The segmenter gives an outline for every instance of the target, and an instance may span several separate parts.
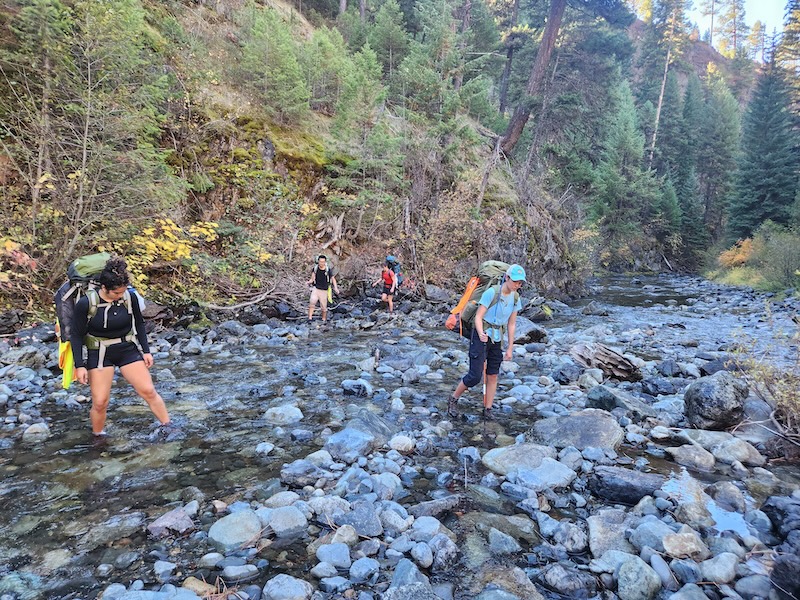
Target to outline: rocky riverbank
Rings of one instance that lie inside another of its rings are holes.
[[[513,361],[503,364],[495,421],[479,419],[479,393],[461,403],[462,419],[446,419],[446,396],[467,365],[466,344],[441,328],[443,304],[405,303],[393,318],[368,303],[345,306],[325,329],[249,315],[245,322],[227,320],[207,328],[170,330],[153,335],[156,382],[182,428],[163,441],[147,431],[147,412],[123,385],[115,388],[108,445],[94,448],[84,440],[88,410],[85,387],[61,391],[46,328],[21,333],[22,344],[0,344],[0,407],[4,513],[0,519],[0,598],[94,598],[134,600],[217,598],[307,599],[594,598],[700,600],[707,598],[790,599],[800,594],[800,473],[769,458],[774,435],[762,424],[769,408],[750,393],[740,374],[725,369],[732,344],[746,336],[778,362],[792,359],[792,315],[800,311],[796,299],[775,303],[765,312],[765,296],[691,280],[613,281],[589,304],[572,307],[552,302],[555,318],[542,326],[523,320]],[[576,345],[613,347],[636,369],[629,382],[574,361]],[[540,319],[535,301],[525,314]]]

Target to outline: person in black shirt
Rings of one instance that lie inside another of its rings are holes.
[[[340,292],[335,278],[327,264],[327,260],[325,255],[320,255],[317,259],[317,264],[314,268],[307,284],[312,287],[308,312],[308,322],[312,323],[313,315],[317,303],[320,303],[323,325],[327,320],[327,313],[328,291],[331,285],[337,294]]]
[[[91,290],[75,304],[74,324],[70,340],[73,352],[76,379],[81,383],[90,385],[92,404],[90,415],[92,429],[94,436],[103,436],[115,367],[119,367],[121,373],[148,405],[165,431],[171,426],[170,418],[163,399],[155,389],[149,370],[153,364],[138,298],[134,291],[128,289],[130,281],[125,261],[119,258],[111,258],[97,279],[100,284],[99,289]],[[84,360],[83,348],[87,347],[87,359]]]

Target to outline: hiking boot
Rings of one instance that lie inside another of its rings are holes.
[[[453,418],[457,418],[459,415],[457,407],[458,399],[450,396],[448,400],[448,404],[447,413],[449,417]]]
[[[494,415],[492,407],[484,407],[483,410],[482,415],[484,420],[494,421]]]

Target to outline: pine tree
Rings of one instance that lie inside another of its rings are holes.
[[[397,0],[387,0],[379,9],[375,19],[374,27],[368,32],[368,40],[370,45],[375,51],[384,68],[384,72],[391,78],[396,68],[402,61],[408,51],[409,39],[404,27],[403,16]]]
[[[652,166],[658,174],[677,177],[678,166],[685,151],[685,145],[682,101],[677,76],[671,72],[667,78],[663,98],[663,106],[661,114],[657,142],[654,147],[654,154],[652,162]]]
[[[676,191],[681,211],[681,225],[680,232],[682,244],[682,260],[687,267],[692,268],[698,266],[703,252],[709,244],[709,237],[704,222],[704,212],[699,192],[699,184],[697,172],[697,158],[701,146],[702,126],[706,119],[702,85],[696,74],[688,78],[683,100],[682,131],[681,138],[682,142],[676,169]]]
[[[613,258],[611,262],[632,263],[634,249],[637,241],[642,242],[643,224],[650,222],[658,211],[657,203],[660,198],[657,184],[650,175],[642,170],[645,141],[637,123],[636,110],[628,82],[622,82],[615,91],[613,113],[608,125],[608,137],[602,157],[597,169],[597,183],[592,206],[592,214],[599,223]]]
[[[702,15],[710,18],[710,26],[707,39],[704,36],[704,41],[713,46],[714,36],[716,32],[715,25],[718,25],[718,16],[720,9],[721,0],[701,0],[700,9]]]
[[[722,54],[731,58],[735,57],[739,50],[743,49],[746,41],[749,30],[745,17],[745,11],[744,0],[725,0],[722,4],[722,10],[719,15],[720,24],[718,28],[720,35],[719,47]]]
[[[766,25],[758,19],[753,25],[747,40],[750,58],[755,61],[765,62],[766,42]]]
[[[732,239],[749,237],[758,226],[768,219],[781,224],[788,223],[790,216],[789,210],[798,191],[798,158],[796,152],[796,140],[793,135],[791,117],[788,109],[789,97],[782,73],[773,61],[759,79],[756,89],[744,115],[742,124],[743,152],[739,164],[736,193],[729,209],[729,234]]]
[[[727,205],[733,188],[736,169],[736,160],[740,142],[740,125],[739,104],[721,77],[712,69],[709,75],[706,97],[706,108],[703,121],[700,126],[701,135],[699,139],[697,169],[700,191],[704,212],[704,222],[709,231],[712,241],[719,240],[723,234],[724,219],[727,209]]]
[[[789,80],[791,99],[791,107],[794,114],[800,117],[800,0],[788,0],[785,13],[784,29],[777,50],[776,58],[779,65],[790,74]]]
[[[265,108],[275,116],[276,120],[286,123],[298,121],[309,109],[310,92],[299,61],[299,50],[290,32],[274,9],[264,8],[251,1],[240,16],[243,23],[243,33],[244,41],[241,68],[242,77],[249,80],[265,101]]]
[[[300,62],[306,78],[306,86],[310,93],[310,104],[313,109],[328,115],[332,115],[339,101],[344,83],[352,64],[342,35],[338,30],[322,27],[315,30],[311,39],[304,45],[300,54]]]

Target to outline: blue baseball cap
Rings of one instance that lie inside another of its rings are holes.
[[[524,268],[517,264],[513,264],[515,265],[510,266],[506,273],[506,274],[511,280],[516,282],[521,281],[526,281],[526,274]]]

